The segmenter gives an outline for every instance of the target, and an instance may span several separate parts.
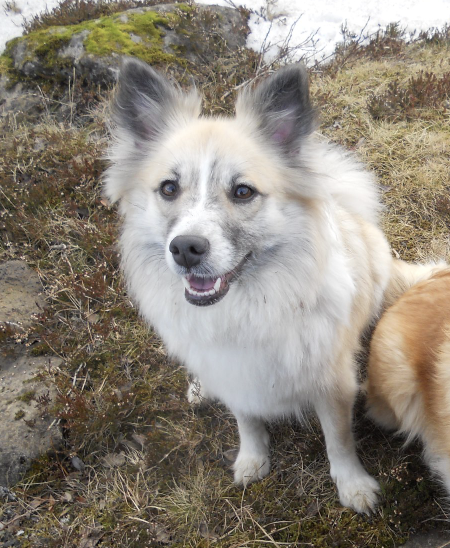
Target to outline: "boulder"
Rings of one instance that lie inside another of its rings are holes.
[[[0,414],[2,418],[0,425],[0,487],[9,487],[17,483],[28,469],[32,460],[59,446],[62,440],[61,431],[48,414],[48,408],[55,396],[55,390],[40,380],[38,374],[41,369],[55,367],[63,360],[53,357],[32,357],[20,347],[16,347],[15,351],[2,356],[0,360]]]
[[[60,428],[51,425],[53,420],[48,415],[49,406],[55,395],[54,387],[47,386],[38,374],[41,369],[55,367],[62,361],[57,357],[32,357],[22,344],[4,343],[0,350],[0,415],[2,419],[0,426],[0,486],[7,487],[17,482],[28,468],[31,461],[59,444],[61,440]],[[42,285],[38,276],[24,261],[12,260],[0,265],[0,327],[22,337],[24,332],[31,329],[36,316],[43,310],[45,303]]]
[[[431,532],[411,536],[407,542],[402,546],[405,548],[443,548],[450,545],[450,533],[446,532],[431,531]]]
[[[38,276],[24,261],[18,260],[12,260],[0,265],[0,327],[8,328],[14,331],[23,331],[32,323],[38,313],[43,311],[45,304],[42,285]]]
[[[10,64],[10,70],[30,80],[39,79],[62,81],[80,79],[84,82],[105,86],[113,84],[116,80],[121,58],[125,56],[137,57],[153,65],[171,65],[187,68],[190,64],[212,65],[219,57],[244,48],[249,30],[247,24],[248,14],[242,10],[216,6],[177,4],[164,4],[156,6],[131,9],[123,12],[74,25],[41,29],[8,42],[5,53]]]

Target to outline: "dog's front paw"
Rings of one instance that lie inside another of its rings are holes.
[[[347,479],[345,481],[337,481],[337,485],[341,504],[354,510],[359,513],[369,514],[375,510],[378,502],[378,494],[380,490],[380,486],[376,480],[367,474],[359,475],[351,479]]]
[[[270,460],[268,455],[246,454],[240,452],[233,466],[234,472],[234,480],[236,484],[245,486],[250,483],[264,478],[269,472],[270,468]]]

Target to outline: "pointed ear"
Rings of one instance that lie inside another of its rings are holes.
[[[129,58],[123,61],[119,76],[111,113],[113,122],[110,128],[112,137],[107,154],[110,164],[104,175],[104,193],[112,203],[120,200],[133,185],[134,175],[138,170],[142,160],[146,158],[149,152],[155,149],[165,133],[182,126],[199,117],[201,109],[201,101],[195,90],[190,93],[184,93],[167,81],[163,76],[141,61]]]
[[[275,145],[281,148],[283,152],[290,156],[296,153],[300,147],[301,139],[314,131],[315,121],[315,112],[310,102],[308,79],[306,68],[301,64],[295,64],[280,69],[261,83],[253,90],[246,90],[239,97],[236,104],[237,117],[251,119],[259,131]]]
[[[113,117],[118,127],[125,130],[134,137],[137,145],[157,139],[171,123],[181,123],[188,118],[194,118],[199,116],[201,107],[199,96],[195,91],[187,94],[182,93],[157,72],[144,62],[135,59],[129,58],[124,60],[119,74],[118,85],[113,106]]]

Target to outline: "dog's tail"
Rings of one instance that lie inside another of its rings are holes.
[[[397,259],[393,259],[390,279],[385,292],[384,301],[384,308],[388,308],[404,293],[411,287],[416,284],[429,278],[440,271],[450,268],[448,264],[443,261],[435,263],[420,264],[408,263],[402,260]]]

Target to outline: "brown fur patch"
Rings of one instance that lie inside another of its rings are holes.
[[[450,318],[450,271],[445,271],[436,274],[431,278],[411,288],[397,304],[393,306],[390,312],[394,317],[397,328],[403,337],[405,355],[416,372],[420,384],[428,395],[430,381],[435,373],[435,365],[438,350],[445,338],[445,327]],[[425,402],[428,406],[430,397],[425,397]]]
[[[412,287],[385,313],[375,331],[372,341],[368,367],[367,399],[370,415],[378,422],[387,427],[394,427],[407,434],[420,436],[424,443],[427,456],[436,455],[448,459],[450,455],[450,438],[448,434],[450,426],[450,268],[436,273],[428,279]],[[446,486],[450,485],[450,468],[447,479],[443,464],[433,466],[439,473],[444,475]]]

